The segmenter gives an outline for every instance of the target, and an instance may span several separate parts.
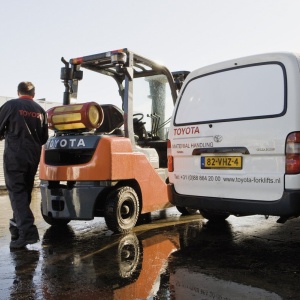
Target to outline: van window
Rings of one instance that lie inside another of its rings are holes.
[[[209,74],[192,79],[186,86],[179,101],[175,117],[175,125],[221,121],[237,119],[253,118],[277,116],[283,114],[285,109],[286,79],[284,67],[278,63],[270,63],[268,64],[254,65],[232,69],[229,69],[214,73]]]

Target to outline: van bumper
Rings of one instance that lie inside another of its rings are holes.
[[[226,212],[235,215],[252,215],[257,214],[262,215],[285,216],[300,216],[300,190],[285,190],[282,197],[275,201],[263,201],[239,199],[219,198],[198,196],[194,196],[178,194],[175,189],[173,184],[169,183],[168,186],[168,194],[169,200],[173,205],[187,207],[202,210],[206,210],[222,212]]]

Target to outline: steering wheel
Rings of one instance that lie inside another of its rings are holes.
[[[136,123],[140,122],[144,117],[144,114],[142,113],[137,113],[133,114],[133,118],[135,116],[141,116],[135,120]]]

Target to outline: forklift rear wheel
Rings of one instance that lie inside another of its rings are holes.
[[[139,202],[138,197],[134,189],[128,186],[124,186],[117,189],[111,192],[107,197],[105,208],[105,219],[107,227],[111,230],[117,233],[127,233],[135,226],[139,216]]]
[[[183,215],[192,215],[196,214],[198,210],[196,209],[185,207],[180,206],[176,206],[177,210]]]
[[[62,227],[67,225],[71,220],[69,219],[55,219],[51,217],[44,215],[42,211],[42,205],[41,207],[41,213],[44,220],[44,221],[50,225],[54,226],[58,226]]]

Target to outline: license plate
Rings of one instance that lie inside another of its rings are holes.
[[[242,157],[240,156],[203,156],[205,157],[201,157],[201,169],[242,169]]]

